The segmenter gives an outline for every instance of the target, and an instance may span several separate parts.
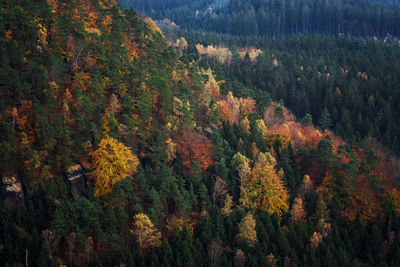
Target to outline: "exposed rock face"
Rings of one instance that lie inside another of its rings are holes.
[[[206,127],[206,129],[205,127],[203,131],[205,135],[206,136],[209,138],[213,138],[212,137],[214,133],[214,132],[210,127]]]
[[[0,188],[0,194],[1,200],[5,201],[8,205],[14,206],[18,206],[22,204],[24,200],[24,194],[22,188],[22,184],[18,181],[16,176],[7,176],[9,177],[4,177],[1,179]]]
[[[87,171],[85,168],[78,164],[76,164],[68,167],[65,174],[67,186],[69,192],[75,200],[76,199],[82,197],[88,197],[89,190],[89,186],[87,176]]]

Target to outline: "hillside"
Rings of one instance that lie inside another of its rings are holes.
[[[375,139],[380,142],[393,153],[399,155],[400,148],[398,138],[400,134],[399,108],[397,104],[400,100],[398,87],[400,48],[396,39],[386,38],[381,41],[374,39],[356,39],[318,35],[302,35],[288,36],[276,39],[260,38],[244,38],[189,31],[180,31],[185,37],[188,43],[199,43],[208,48],[208,57],[201,57],[199,64],[204,67],[211,67],[216,70],[218,79],[228,81],[223,87],[223,91],[233,91],[235,95],[255,97],[259,103],[267,94],[275,101],[283,100],[285,105],[300,119],[310,115],[314,124],[329,129],[349,143],[362,143],[367,139]],[[237,47],[255,48],[249,52],[250,62],[244,61],[240,52],[235,55]],[[229,55],[229,63],[214,59]],[[252,51],[260,51],[257,60],[252,59]],[[323,114],[328,115],[330,121],[321,120]],[[198,53],[206,52],[206,48],[201,48]],[[225,45],[225,49],[217,49],[221,44]]]
[[[243,80],[245,76],[255,82],[257,77],[241,73],[240,66],[229,69],[229,51],[228,47],[208,48],[182,38],[170,47],[153,20],[130,10],[123,10],[114,0],[33,1],[20,0],[1,3],[0,30],[0,158],[0,233],[0,266],[116,266],[211,266],[400,265],[400,191],[399,186],[400,161],[386,152],[382,145],[371,139],[366,143],[347,142],[329,130],[329,116],[315,109],[314,114],[322,115],[320,127],[313,126],[313,118],[298,111],[292,112],[280,101],[273,101],[267,92],[260,93]],[[280,77],[281,54],[274,58],[270,52],[244,46],[231,54],[234,64],[254,67],[270,59],[271,76]],[[228,57],[212,58],[211,51],[221,51]]]
[[[260,36],[277,37],[289,34],[300,33],[313,33],[350,36],[376,36],[382,38],[388,35],[399,36],[400,32],[399,23],[400,5],[399,1],[351,0],[328,0],[324,1],[312,0],[292,0],[284,1],[262,0],[197,0],[193,1],[179,0],[149,0],[145,1],[139,0],[122,0],[121,4],[126,7],[132,7],[158,20],[168,19],[187,29],[193,29],[218,32],[242,36]]]

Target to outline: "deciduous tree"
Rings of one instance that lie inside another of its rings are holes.
[[[291,212],[293,222],[296,224],[300,223],[302,220],[303,222],[307,215],[307,214],[304,207],[302,198],[299,194],[296,199],[294,201]]]
[[[93,162],[93,170],[90,175],[95,181],[95,196],[98,197],[111,192],[114,185],[125,178],[130,176],[135,172],[137,167],[139,164],[139,160],[136,155],[135,156],[127,146],[110,137],[105,137],[100,142],[97,150],[93,151],[91,154]]]
[[[237,235],[237,240],[242,241],[246,240],[250,246],[254,246],[257,241],[257,236],[255,228],[256,224],[256,222],[253,216],[249,211],[246,216],[242,218],[238,226],[239,233]]]
[[[228,193],[225,198],[224,205],[220,210],[222,215],[225,216],[229,216],[232,212],[233,201],[231,196]]]
[[[161,233],[157,231],[156,227],[153,224],[147,215],[143,213],[138,214],[134,216],[133,228],[133,232],[137,237],[137,238],[139,245],[142,249],[146,249],[152,247],[160,246],[161,244]]]
[[[240,205],[245,208],[251,209],[255,212],[261,211],[265,211],[271,214],[276,213],[280,216],[289,210],[288,201],[288,191],[284,185],[283,181],[279,178],[273,165],[265,164],[256,164],[252,170],[247,184],[241,186]]]

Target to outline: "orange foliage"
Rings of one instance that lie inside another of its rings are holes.
[[[366,177],[359,177],[356,192],[349,197],[345,210],[341,213],[352,223],[355,219],[358,212],[362,223],[367,224],[373,221],[376,217],[380,208],[380,202],[377,196],[375,191],[373,190],[368,182]]]
[[[273,147],[273,145],[276,140],[280,140],[281,144],[282,144],[280,148],[280,149],[284,148],[288,146],[290,141],[291,141],[290,136],[284,134],[279,132],[280,131],[271,131],[273,132],[269,132],[265,139],[267,146],[272,147]],[[276,153],[280,153],[280,151],[275,151]]]
[[[180,151],[183,157],[184,162],[183,162],[186,167],[190,167],[193,161],[199,162],[200,167],[202,170],[206,170],[209,167],[214,164],[214,160],[212,157],[212,144],[210,140],[206,137],[204,135],[200,134],[193,129],[193,127],[188,127],[182,130],[180,135],[175,137],[174,143],[176,144],[176,148]]]
[[[241,116],[244,117],[246,117],[255,111],[256,103],[257,102],[253,99],[249,98],[242,99],[244,98],[239,98]]]
[[[225,98],[221,97],[221,100],[217,101],[220,108],[220,115],[221,119],[227,121],[232,124],[234,123],[238,123],[239,119],[242,118],[247,117],[249,114],[254,112],[256,103],[255,100],[248,98],[245,99],[241,98],[237,98],[233,96],[232,92],[228,92]]]
[[[296,199],[294,201],[291,212],[293,222],[296,224],[301,223],[299,222],[304,221],[307,215],[307,213],[305,209],[303,204],[303,200],[301,196],[299,194]]]
[[[101,23],[104,28],[106,32],[110,33],[111,31],[111,25],[113,21],[112,18],[112,16],[107,14],[108,15],[103,16],[103,18],[101,22]]]
[[[9,42],[12,40],[13,40],[13,33],[12,29],[10,29],[6,31],[5,36],[5,40]]]
[[[75,73],[73,80],[72,88],[78,87],[84,92],[89,89],[91,88],[91,77],[89,73],[85,72],[80,72],[76,74]]]
[[[394,206],[395,209],[398,214],[400,214],[400,191],[396,189],[394,189],[388,193],[388,196]]]
[[[287,108],[282,108],[283,117],[276,114],[276,108],[280,106],[274,102],[272,105],[266,108],[264,120],[268,130],[268,136],[267,143],[272,144],[276,137],[280,137],[283,144],[287,143],[291,140],[294,145],[295,149],[303,147],[309,150],[317,148],[320,141],[325,137],[329,135],[332,137],[333,149],[335,152],[339,146],[345,144],[342,140],[334,135],[331,131],[327,130],[322,132],[313,126],[304,126],[296,121],[294,116]]]
[[[47,0],[47,1],[49,5],[53,10],[54,11],[56,11],[58,7],[58,1],[56,0]]]
[[[32,101],[28,100],[22,100],[21,102],[21,106],[19,109],[17,121],[17,124],[23,129],[27,129],[28,127],[28,120],[31,113]]]
[[[82,16],[82,19],[84,23],[84,29],[89,33],[94,33],[98,35],[101,35],[100,29],[99,29],[97,24],[99,17],[99,15],[97,11],[95,6],[93,5],[93,1],[87,0],[81,0],[82,6],[84,10],[84,16]]]
[[[129,35],[125,33],[123,33],[123,45],[127,48],[128,52],[129,59],[132,61],[139,56],[139,52],[138,45],[137,43],[133,41],[133,39],[132,35]]]

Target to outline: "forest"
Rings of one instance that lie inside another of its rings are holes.
[[[205,51],[199,63],[203,68],[213,67],[218,79],[227,81],[221,88],[226,91],[230,90],[237,95],[254,97],[259,103],[266,95],[276,101],[283,100],[284,104],[300,119],[310,115],[314,124],[331,130],[349,142],[362,142],[372,137],[383,143],[391,152],[398,155],[399,151],[400,122],[396,114],[400,112],[398,105],[400,98],[398,87],[400,74],[400,46],[397,38],[388,38],[384,40],[338,37],[303,34],[288,36],[273,40],[262,38],[244,38],[210,33],[206,34],[192,31],[179,31],[191,43],[203,44],[210,51]],[[243,58],[244,49],[241,56],[238,46],[249,47],[249,53],[253,58]],[[254,58],[257,49],[261,52]],[[330,118],[327,122],[323,117]]]
[[[276,37],[292,33],[315,33],[363,37],[371,36],[384,37],[388,35],[400,36],[400,1],[348,0],[288,0],[284,1],[270,0],[198,0],[194,1],[180,0],[121,0],[121,4],[127,7],[132,7],[158,20],[168,18],[184,28],[211,31],[236,35],[254,35]]]
[[[165,21],[162,13],[157,24],[153,19],[132,9],[122,8],[116,0],[16,0],[1,2],[0,11],[0,188],[0,266],[396,266],[400,265],[400,222],[399,97],[400,47],[395,31],[399,24],[393,20],[383,25],[373,24],[367,34],[351,32],[352,36],[320,31],[325,22],[308,20],[306,26],[297,33],[288,24],[282,34],[260,34],[256,36],[198,31],[202,27],[171,29],[172,21]],[[177,5],[199,9],[211,4],[230,15],[240,8],[239,1],[163,1],[165,13]],[[397,1],[342,1],[342,5],[397,7]],[[158,14],[153,1],[137,9],[141,13],[148,7]],[[268,1],[257,1],[273,10]]]

